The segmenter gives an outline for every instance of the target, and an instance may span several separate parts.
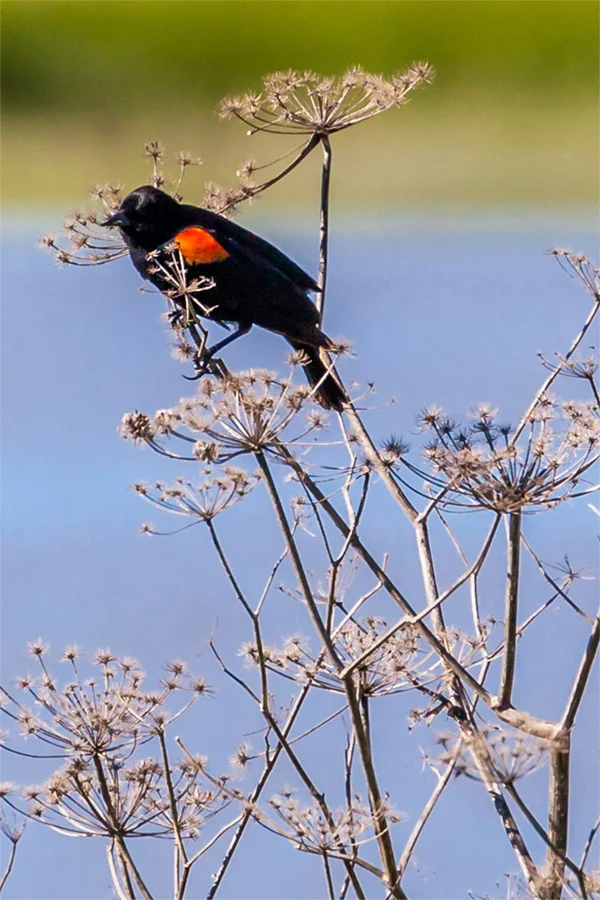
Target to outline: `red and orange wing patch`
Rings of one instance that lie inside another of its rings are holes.
[[[187,264],[206,264],[220,262],[226,259],[230,255],[209,232],[199,227],[190,227],[180,232],[175,236],[174,241],[180,250]]]

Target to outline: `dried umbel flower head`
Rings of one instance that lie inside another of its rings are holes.
[[[0,801],[26,817],[38,819],[62,833],[83,836],[155,836],[175,838],[175,817],[180,838],[196,838],[205,820],[218,813],[230,801],[214,782],[206,783],[201,769],[183,763],[170,764],[164,733],[166,727],[209,690],[204,679],[189,674],[186,663],[175,659],[166,665],[167,674],[157,691],[146,692],[143,687],[144,675],[135,659],[118,657],[108,649],[97,650],[91,661],[97,676],[86,680],[79,668],[80,653],[69,646],[62,657],[71,678],[61,689],[46,686],[50,677],[42,656],[36,653],[41,675],[20,680],[24,701],[1,689],[6,702],[3,712],[22,727],[23,733],[41,742],[40,758],[63,758],[66,762],[41,785],[32,785],[21,791],[27,806],[21,810],[13,785],[5,784],[0,787]],[[168,712],[163,703],[177,691],[182,694],[182,704],[176,713]],[[160,758],[140,757],[140,751],[147,753],[150,746],[154,745]],[[28,746],[28,756],[35,755]]]
[[[392,809],[388,799],[383,799],[375,815],[359,796],[355,795],[347,807],[339,810],[332,810],[330,816],[326,817],[318,803],[314,802],[301,806],[296,798],[294,790],[288,789],[275,795],[269,802],[271,808],[285,828],[287,837],[300,848],[307,847],[320,851],[335,850],[351,841],[355,845],[363,844],[376,838],[377,826],[377,817],[384,817],[389,825],[394,825],[403,820],[404,816]]]
[[[178,712],[170,713],[163,707],[167,697],[172,695],[173,685],[163,683],[157,692],[146,692],[143,687],[144,675],[137,661],[127,657],[119,658],[108,649],[98,649],[91,659],[94,676],[86,679],[82,670],[79,650],[71,646],[65,649],[61,662],[69,667],[69,677],[62,687],[50,672],[42,655],[34,653],[40,669],[37,676],[30,675],[17,679],[17,688],[26,699],[19,699],[4,687],[0,689],[5,701],[2,713],[18,725],[23,736],[33,737],[53,749],[45,752],[87,758],[102,753],[122,754],[128,748],[137,747],[150,740],[175,716],[180,714],[205,691],[197,691],[197,678],[182,671],[176,676],[176,689],[182,693],[182,704]],[[39,640],[33,646],[38,647],[43,644]]]
[[[135,442],[144,441],[160,453],[168,452],[171,457],[208,463],[228,462],[241,455],[269,450],[277,453],[278,441],[290,445],[304,441],[311,434],[321,431],[324,426],[324,415],[314,416],[309,410],[308,419],[298,424],[298,430],[291,434],[291,426],[298,423],[297,416],[313,398],[314,390],[307,386],[295,386],[292,382],[293,369],[286,381],[265,370],[250,370],[218,379],[205,378],[200,382],[196,395],[182,399],[175,408],[158,411],[153,418],[136,412],[125,415],[119,430],[124,437]],[[173,451],[174,441],[178,441],[182,451],[180,455]],[[162,437],[168,435],[169,443],[167,452]]]
[[[504,513],[552,507],[570,497],[580,495],[594,489],[586,484],[586,474],[600,457],[600,415],[596,402],[563,402],[544,394],[528,415],[527,427],[518,433],[510,426],[497,423],[497,411],[484,404],[474,411],[471,422],[464,427],[444,416],[439,408],[430,408],[421,414],[419,422],[422,429],[433,433],[433,440],[425,446],[424,455],[431,469],[426,471],[403,459],[400,463],[423,478],[431,490],[444,492],[440,502],[447,508],[476,509],[484,508]]]
[[[241,202],[250,201],[263,191],[277,183],[298,165],[321,143],[326,144],[330,135],[367,120],[393,107],[405,104],[414,89],[433,80],[434,72],[430,64],[417,62],[390,78],[368,73],[357,67],[350,68],[342,77],[323,77],[311,72],[277,72],[264,78],[262,92],[250,92],[240,97],[229,97],[222,101],[220,111],[223,118],[234,117],[248,126],[248,134],[252,135],[258,132],[279,135],[304,135],[303,143],[290,153],[293,157],[279,173],[261,183],[254,182],[251,177],[255,172],[280,162],[283,156],[260,167],[251,159],[238,169],[238,185],[232,189],[225,189],[209,184],[204,202],[207,207],[221,212],[232,209]]]
[[[499,779],[505,784],[510,784],[535,772],[546,763],[549,748],[548,744],[540,739],[523,734],[506,730],[495,725],[486,725],[480,730],[492,763]],[[438,760],[440,764],[447,765],[454,757],[457,740],[456,735],[441,733],[437,737],[437,743],[442,749]],[[467,748],[463,747],[456,763],[456,772],[479,780],[479,771],[473,763]]]
[[[563,270],[571,277],[580,282],[588,294],[596,301],[600,303],[600,269],[592,263],[590,259],[585,254],[581,254],[574,253],[568,250],[555,248],[550,251],[551,255],[555,258]]]
[[[22,810],[15,799],[6,803],[27,817],[37,819],[62,834],[92,837],[136,836],[175,837],[173,813],[175,808],[179,834],[182,839],[195,839],[204,823],[228,805],[229,799],[217,788],[206,783],[199,768],[176,764],[165,769],[164,763],[152,758],[142,758],[132,762],[125,757],[98,755],[93,760],[75,756],[49,777],[43,785],[32,785],[22,789],[22,797],[27,804]]]
[[[344,670],[352,672],[360,685],[361,693],[366,696],[382,696],[408,690],[418,689],[424,685],[444,687],[445,672],[434,652],[424,649],[416,627],[407,624],[390,630],[382,619],[371,616],[361,621],[349,621],[334,632],[334,644],[338,657],[344,665]],[[267,668],[303,684],[307,683],[329,691],[344,693],[345,688],[338,670],[325,658],[317,657],[310,650],[309,642],[300,635],[287,640],[281,648],[262,646],[262,654]],[[468,646],[449,630],[448,640],[453,641],[455,656],[468,665],[474,652],[472,643]],[[241,652],[249,665],[258,665],[260,658],[256,643],[250,642],[243,645]]]
[[[363,71],[360,67],[353,67],[340,77],[323,77],[311,72],[278,72],[265,77],[261,94],[248,93],[238,98],[226,98],[221,105],[221,116],[236,117],[250,127],[250,133],[263,132],[278,134],[295,133],[313,135],[327,135],[348,128],[395,106],[400,106],[408,102],[408,95],[416,88],[433,80],[434,72],[430,64],[417,62],[389,79]]]
[[[194,520],[191,524],[209,521],[225,510],[231,507],[252,491],[259,479],[255,476],[248,475],[244,470],[226,465],[219,475],[205,479],[197,484],[183,478],[178,478],[174,485],[166,486],[159,482],[151,486],[140,484],[134,485],[134,490],[148,501],[166,511],[185,516]]]
[[[125,186],[120,183],[97,184],[91,191],[92,209],[72,211],[65,219],[61,237],[49,234],[40,239],[42,246],[51,251],[59,263],[80,266],[98,265],[114,261],[127,255],[129,251],[118,232],[101,227],[99,223],[105,220],[117,210],[125,194]],[[170,191],[179,200],[183,199],[179,192],[188,166],[201,164],[201,160],[188,152],[181,152],[177,157],[178,177],[168,178],[163,171],[164,149],[158,140],[145,144],[144,155],[152,161],[152,172],[151,181],[153,185]]]

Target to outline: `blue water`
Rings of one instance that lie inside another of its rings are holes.
[[[76,642],[91,652],[101,646],[138,657],[150,675],[160,675],[159,661],[182,656],[218,686],[217,698],[204,700],[183,731],[195,749],[210,754],[218,771],[246,733],[259,727],[258,717],[233,686],[224,682],[204,651],[206,639],[216,633],[219,647],[231,662],[248,633],[205,537],[198,529],[172,539],[142,539],[136,532],[146,518],[171,527],[128,489],[134,481],[176,477],[182,468],[126,443],[115,432],[123,413],[136,408],[150,412],[173,404],[190,389],[180,376],[187,370],[169,356],[168,337],[159,321],[161,297],[138,293],[139,279],[127,260],[94,269],[57,268],[34,244],[43,224],[5,221],[2,280],[3,330],[3,586],[2,629],[4,682],[33,667],[24,654],[25,643],[42,634],[59,657],[65,644]],[[459,417],[483,400],[499,407],[504,421],[515,420],[544,375],[535,353],[566,349],[586,313],[589,300],[545,252],[552,246],[566,245],[598,257],[598,236],[589,225],[550,211],[543,221],[522,216],[499,222],[486,214],[468,220],[387,220],[384,227],[350,218],[335,222],[324,330],[353,342],[355,355],[339,364],[345,379],[376,383],[375,411],[365,417],[378,441],[393,431],[415,442],[415,413],[433,402]],[[404,885],[413,898],[463,898],[469,889],[503,896],[495,881],[517,866],[480,784],[452,783],[417,849],[418,870],[411,868]],[[95,898],[111,894],[103,853],[95,841],[71,842],[32,824],[22,843],[7,898]],[[319,863],[282,845],[255,826],[223,885],[223,898],[301,898],[323,896]],[[557,714],[588,635],[581,622],[562,610],[544,647],[524,655],[519,673],[525,707],[543,717]],[[407,735],[406,712],[417,700],[409,695],[398,701],[396,719],[382,718],[376,703],[374,727],[387,735],[378,756],[383,786],[390,789],[396,807],[412,813],[434,785],[421,771],[417,745],[430,745],[436,727]],[[256,496],[219,520],[223,540],[237,551],[237,565],[251,589],[258,588],[281,544],[264,505]],[[596,567],[595,520],[585,501],[526,523],[545,560],[554,562],[567,552],[574,567]],[[584,703],[573,768],[573,855],[577,858],[594,816],[594,744],[597,692]],[[379,493],[372,502],[367,534],[376,556],[400,546],[393,564],[401,581],[420,600],[410,532]],[[288,350],[281,338],[257,329],[226,351],[229,368],[279,367]],[[315,269],[315,237],[266,221],[260,229],[310,271]],[[168,850],[136,845],[136,857],[151,874],[157,897],[170,894]],[[330,757],[311,758],[309,742],[302,750],[334,797],[339,794],[342,725]],[[2,778],[38,782],[44,777],[13,757],[4,761]],[[218,866],[218,850],[201,863],[190,896],[205,896],[209,873]],[[577,589],[576,600],[592,612],[597,583],[584,580]],[[302,614],[295,612],[274,629],[273,640],[297,627]],[[531,791],[537,814],[544,817],[544,786],[540,779]],[[450,550],[440,556],[441,580],[455,572]],[[266,795],[297,777],[284,766]],[[500,595],[504,562],[497,560],[491,592]],[[527,610],[546,597],[545,589],[535,582],[536,600],[526,597]],[[398,825],[398,847],[413,824]],[[559,393],[570,397],[572,382],[562,382]],[[227,702],[235,717],[220,711]]]

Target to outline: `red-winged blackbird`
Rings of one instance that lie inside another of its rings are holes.
[[[205,358],[209,358],[226,345],[257,325],[283,335],[295,350],[302,351],[304,371],[311,386],[318,385],[315,394],[322,406],[339,410],[347,400],[344,390],[330,371],[331,362],[327,352],[334,345],[319,328],[320,314],[307,294],[320,290],[314,279],[273,245],[237,224],[209,210],[177,202],[173,197],[151,186],[141,186],[127,195],[116,212],[102,224],[106,226],[118,226],[128,247],[133,264],[140,274],[164,292],[172,291],[172,286],[150,253],[172,242],[176,244],[187,266],[187,284],[200,276],[212,279],[215,285],[201,295],[203,305],[211,308],[210,319],[220,324],[237,323],[239,329],[206,351]]]

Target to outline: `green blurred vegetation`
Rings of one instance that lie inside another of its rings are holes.
[[[212,111],[222,95],[259,88],[261,74],[290,67],[337,74],[353,63],[388,74],[419,58],[429,60],[439,72],[435,84],[415,96],[407,108],[388,112],[380,120],[336,138],[336,186],[340,201],[356,205],[399,204],[596,203],[598,194],[598,6],[595,0],[323,0],[119,0],[2,0],[3,201],[13,204],[77,201],[94,182],[124,179],[130,187],[148,177],[139,153],[145,140],[160,138],[172,152],[187,148],[203,156],[205,166],[190,179],[197,199],[205,179],[228,183],[242,160],[250,155],[263,162],[286,149],[276,138],[249,140],[235,123],[221,123]],[[295,175],[273,199],[301,201],[314,173]]]

